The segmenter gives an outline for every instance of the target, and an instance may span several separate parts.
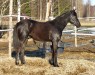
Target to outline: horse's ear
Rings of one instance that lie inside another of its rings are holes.
[[[76,15],[76,7],[73,7],[73,9],[71,11],[72,14]]]
[[[74,6],[72,10],[72,12],[76,12],[76,7]]]
[[[73,10],[77,11],[76,10],[76,7],[74,5]]]

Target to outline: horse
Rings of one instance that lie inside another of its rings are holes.
[[[16,52],[15,63],[17,66],[19,63],[19,59],[21,62],[21,64],[25,64],[24,51],[26,50],[24,50],[28,37],[30,37],[35,40],[45,42],[50,42],[52,43],[51,47],[52,51],[51,50],[52,55],[50,60],[49,58],[49,63],[55,67],[58,67],[59,66],[57,60],[57,54],[58,42],[60,41],[62,34],[63,29],[66,27],[67,23],[70,23],[76,26],[77,28],[81,26],[81,25],[77,16],[77,14],[75,10],[70,10],[57,17],[53,20],[44,22],[41,22],[30,19],[26,19],[16,23],[15,28],[14,26],[13,37],[13,45]]]

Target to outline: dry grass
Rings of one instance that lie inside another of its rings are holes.
[[[2,58],[0,58],[0,75],[94,75],[95,73],[95,61],[88,60],[79,58],[79,59],[64,58],[62,59],[58,58],[58,62],[60,67],[54,67],[49,64],[47,59],[45,59],[34,57],[28,58],[30,57],[26,57],[26,63],[27,64],[23,65],[16,66],[14,62],[15,61],[12,57],[12,59]],[[90,53],[84,55],[89,55],[91,56],[95,54],[88,54]]]

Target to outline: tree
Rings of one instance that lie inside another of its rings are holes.
[[[1,0],[0,3],[1,7],[0,5],[0,14],[3,15],[9,13],[8,9],[9,7],[9,0]]]
[[[85,4],[87,5],[84,5],[84,12],[83,15],[84,13],[83,17],[90,17],[90,8],[91,4],[90,0],[87,0],[89,1]]]
[[[54,16],[56,16],[60,15],[66,11],[70,10],[71,5],[70,0],[54,0],[54,7],[53,5],[54,8],[53,13],[54,11]]]
[[[84,8],[82,0],[77,0],[77,11],[78,17],[83,17],[83,10]]]

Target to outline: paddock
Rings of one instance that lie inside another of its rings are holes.
[[[85,35],[77,35],[77,48],[75,45],[75,41],[74,26],[67,25],[69,26],[63,31],[62,41],[64,42],[64,50],[58,51],[58,62],[60,67],[58,68],[54,68],[53,66],[49,65],[48,60],[50,58],[51,54],[47,49],[46,56],[45,58],[42,58],[43,54],[42,51],[38,50],[37,46],[33,43],[32,39],[30,39],[28,40],[28,44],[27,44],[25,52],[26,63],[27,64],[23,65],[16,66],[14,60],[15,62],[15,52],[12,46],[11,49],[11,56],[13,57],[9,58],[9,51],[8,47],[9,47],[8,39],[6,40],[7,39],[0,40],[0,67],[1,65],[0,70],[0,74],[5,75],[3,74],[8,75],[17,75],[19,74],[24,75],[28,74],[27,75],[58,75],[77,75],[75,74],[88,75],[86,74],[90,75],[90,74],[94,75],[95,71],[94,73],[95,67],[95,41],[93,41],[95,38],[95,36],[87,35],[83,34]],[[77,32],[82,31],[81,27]],[[38,42],[37,44],[39,47],[40,42]],[[72,27],[72,31],[71,29]],[[6,31],[5,29],[4,31]],[[9,30],[10,32],[10,29]],[[71,45],[72,44],[74,45]]]
[[[83,19],[80,19],[82,26],[81,28],[77,29],[73,26],[69,25],[66,28],[63,32],[63,34],[61,40],[62,41],[64,45],[64,49],[58,49],[58,61],[59,67],[54,67],[48,63],[49,58],[51,57],[51,53],[49,49],[46,49],[45,59],[44,57],[43,59],[43,52],[42,47],[40,51],[37,47],[38,46],[42,45],[40,44],[42,43],[37,41],[37,46],[34,44],[33,40],[31,39],[29,39],[25,49],[25,54],[26,64],[24,65],[15,65],[15,51],[12,44],[12,35],[13,28],[12,23],[14,26],[16,22],[19,21],[20,21],[20,17],[24,17],[25,19],[25,16],[20,16],[20,0],[18,0],[18,15],[12,15],[12,4],[10,6],[10,13],[11,14],[2,16],[3,17],[10,17],[10,21],[3,22],[8,28],[9,29],[1,30],[0,31],[6,32],[8,33],[4,35],[2,39],[0,39],[0,75],[94,75],[95,73],[95,33],[93,28],[95,27],[95,18],[89,17],[87,19],[81,18]],[[19,20],[15,21],[12,21],[12,17],[15,17]],[[12,2],[12,0],[10,0],[11,4]],[[92,31],[88,31],[92,29],[93,29]],[[7,35],[7,37],[4,36]]]

